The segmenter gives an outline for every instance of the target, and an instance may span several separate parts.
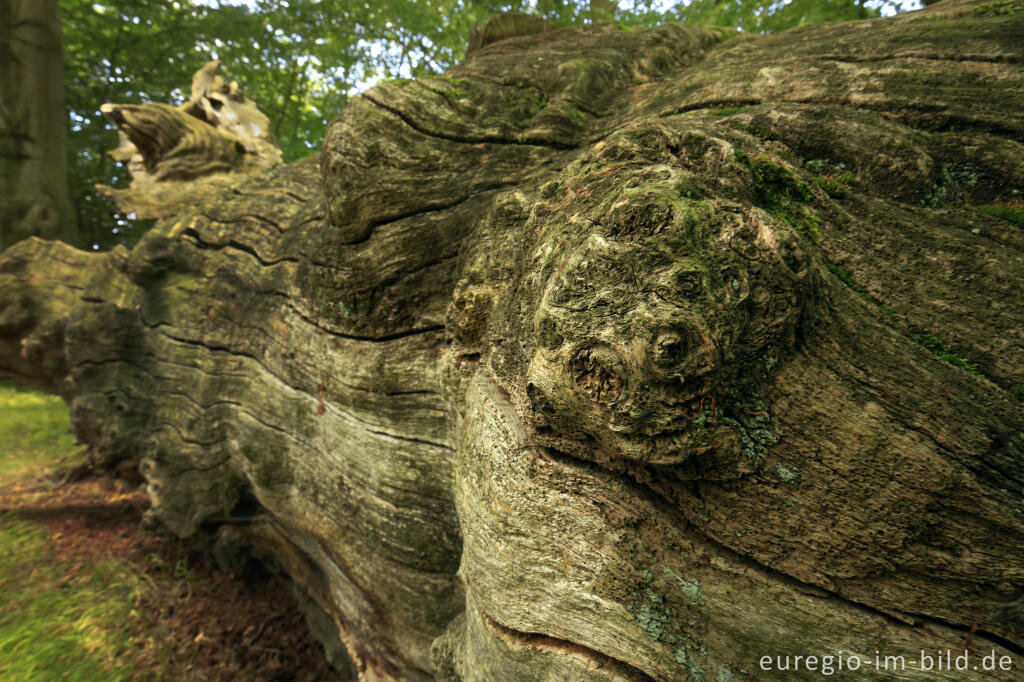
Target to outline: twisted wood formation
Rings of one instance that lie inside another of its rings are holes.
[[[93,255],[39,239],[20,243],[0,257],[0,365],[7,374],[50,384],[69,400],[76,430],[100,462],[139,459],[159,519],[182,536],[220,524],[278,562],[332,618],[363,680],[780,680],[757,665],[761,654],[904,654],[970,647],[1024,660],[1024,420],[1014,387],[1024,383],[1024,242],[1020,226],[979,206],[1018,206],[1024,183],[1024,10],[1014,2],[946,3],[898,18],[801,28],[770,37],[675,25],[633,31],[599,25],[492,41],[443,77],[382,83],[355,100],[330,125],[321,157],[270,168],[169,214],[133,249]],[[900,679],[954,680],[962,673],[907,668]],[[866,679],[893,678],[864,666]]]

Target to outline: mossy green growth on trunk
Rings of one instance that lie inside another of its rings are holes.
[[[960,368],[969,373],[979,376],[983,376],[976,363],[955,350],[941,338],[931,332],[913,336],[913,340],[926,348],[939,357],[953,365]]]
[[[766,154],[759,154],[752,157],[741,149],[735,152],[736,161],[750,170],[753,176],[752,188],[754,192],[756,204],[770,213],[810,236],[813,241],[820,241],[821,219],[809,213],[799,206],[813,200],[815,196],[810,184],[797,178],[793,171]]]
[[[1012,223],[1020,227],[1024,227],[1024,209],[1017,206],[1002,204],[989,204],[978,207],[978,210],[986,214]]]

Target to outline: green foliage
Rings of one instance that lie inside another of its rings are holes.
[[[143,672],[135,666],[129,654],[137,648],[131,639],[132,627],[141,619],[133,604],[145,592],[146,584],[125,567],[113,562],[101,562],[82,580],[63,575],[62,566],[55,562],[45,531],[38,525],[20,520],[13,514],[0,515],[0,678],[13,682],[41,682],[53,680],[106,681],[138,679]]]
[[[1024,401],[1024,384],[1014,384],[1008,391],[1016,398],[1021,401]]]
[[[978,210],[988,215],[999,218],[1012,223],[1020,227],[1024,227],[1024,209],[1018,206],[1003,204],[991,204],[979,206]]]
[[[238,81],[244,91],[266,114],[288,162],[318,151],[328,121],[338,113],[359,84],[394,76],[417,77],[441,72],[463,56],[469,33],[491,13],[492,7],[482,2],[465,5],[457,0],[391,0],[381,3],[352,3],[341,0],[302,1],[257,0],[250,6],[218,3],[213,8],[186,0],[60,0],[66,69],[66,102],[69,112],[69,150],[72,191],[86,239],[104,249],[118,243],[132,244],[149,225],[138,224],[93,189],[96,183],[125,187],[131,179],[105,153],[118,145],[117,133],[98,112],[101,103],[151,101],[179,104],[187,99],[192,73],[209,60],[220,59],[226,76]],[[525,9],[525,3],[506,3],[494,9]]]
[[[41,465],[68,464],[73,460],[81,457],[81,447],[76,446],[70,431],[68,409],[61,398],[18,389],[0,382],[0,441],[3,445],[0,455],[0,477],[7,478],[18,476]]]
[[[951,364],[960,368],[969,373],[979,376],[983,376],[975,362],[959,353],[939,337],[932,333],[925,333],[911,337],[914,341],[923,346],[939,357]]]
[[[228,40],[241,40],[248,34],[258,35],[259,25],[245,8],[229,7],[215,9],[162,0],[123,0],[101,3],[88,0],[60,0],[66,81],[65,97],[69,115],[68,150],[72,195],[78,209],[81,228],[86,240],[106,248],[120,242],[132,243],[149,224],[135,224],[117,210],[113,203],[94,190],[96,182],[124,188],[128,183],[127,171],[117,166],[106,154],[118,145],[118,135],[99,112],[101,103],[151,101],[181,103],[186,99],[192,73],[211,58],[210,49],[222,34]]]
[[[793,171],[774,160],[770,155],[760,154],[752,157],[745,152],[738,150],[734,153],[736,161],[750,170],[753,177],[752,187],[756,204],[773,215],[785,221],[797,229],[806,232],[815,242],[820,239],[820,219],[807,212],[799,205],[810,201],[815,197],[811,185],[798,179]]]

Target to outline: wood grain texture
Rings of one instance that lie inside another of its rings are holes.
[[[979,207],[1021,207],[1024,125],[1021,6],[946,2],[899,18],[801,28],[772,37],[674,25],[627,31],[604,25],[549,31],[488,43],[443,77],[382,83],[351,103],[330,125],[322,155],[250,176],[159,221],[134,250],[89,255],[52,242],[24,241],[0,256],[0,369],[25,381],[47,382],[69,400],[76,430],[102,464],[136,459],[149,484],[154,516],[181,535],[222,526],[276,560],[333,619],[362,680],[771,680],[821,676],[762,671],[761,655],[905,655],[965,647],[1024,660],[1024,420],[1018,397],[1024,378],[1021,227]],[[866,679],[962,679],[958,671],[878,671],[864,667]],[[1013,673],[977,671],[977,679],[1017,680]]]

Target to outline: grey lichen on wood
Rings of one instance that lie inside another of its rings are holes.
[[[1016,394],[1024,383],[1023,237],[1010,219],[1024,188],[1023,12],[991,12],[988,5],[948,1],[932,9],[883,20],[806,27],[772,37],[672,24],[636,31],[590,26],[496,42],[440,77],[379,85],[352,101],[329,126],[321,157],[271,168],[158,222],[134,249],[93,255],[38,239],[20,243],[0,257],[0,371],[55,386],[71,403],[73,424],[100,464],[139,460],[154,502],[152,515],[183,536],[218,523],[278,562],[333,621],[362,680],[792,680],[759,667],[761,655],[904,654],[960,648],[1024,657],[1024,419]],[[899,680],[959,680],[962,672],[908,667]],[[865,679],[896,678],[865,663]],[[977,679],[1004,680],[1000,672],[977,670]]]

